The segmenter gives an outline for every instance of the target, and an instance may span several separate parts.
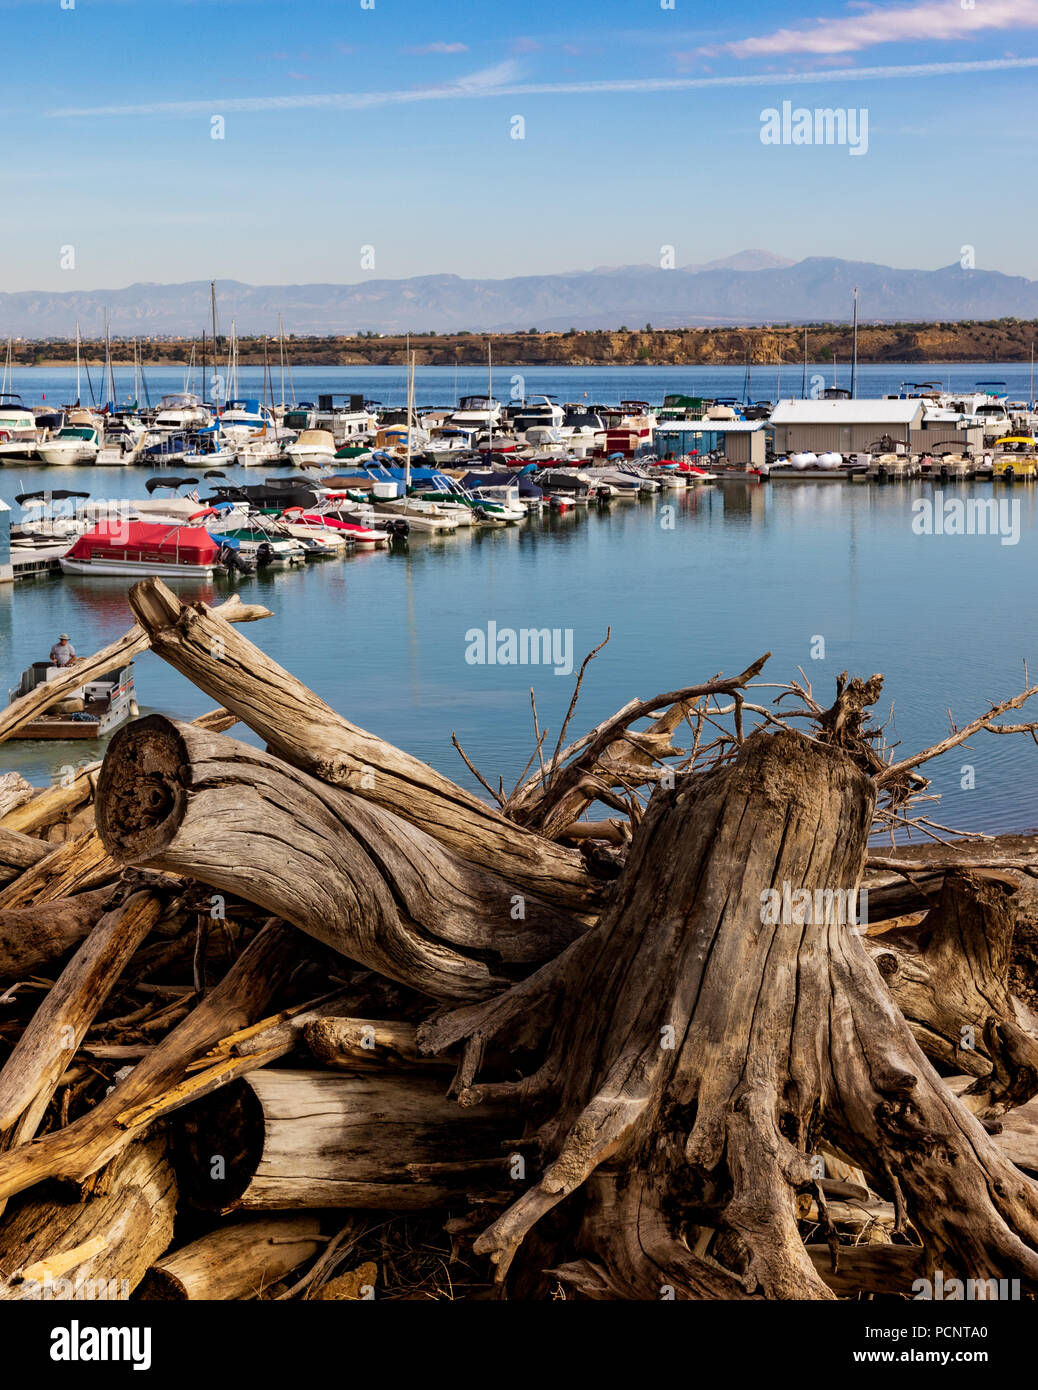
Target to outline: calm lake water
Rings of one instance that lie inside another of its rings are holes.
[[[452,730],[489,780],[515,781],[534,747],[528,690],[535,688],[540,721],[557,734],[575,679],[543,666],[472,665],[466,661],[470,630],[497,627],[571,629],[575,663],[611,629],[611,640],[589,669],[571,738],[629,700],[742,669],[767,650],[774,653],[761,679],[787,681],[802,666],[818,698],[830,702],[839,672],[887,677],[881,710],[893,709],[892,735],[908,753],[945,735],[949,710],[959,724],[1023,686],[1024,663],[1038,673],[1033,600],[1036,490],[1022,486],[1010,495],[1019,503],[1020,543],[1003,546],[997,536],[916,535],[912,528],[912,501],[935,491],[929,482],[887,486],[805,482],[721,485],[554,516],[497,532],[460,532],[443,541],[415,536],[405,550],[312,563],[301,571],[256,575],[235,582],[244,599],[266,604],[275,614],[246,634],[353,721],[393,741],[468,785],[476,786],[450,743]],[[68,631],[81,654],[93,652],[130,626],[125,580],[50,577],[0,587],[0,664],[10,686],[30,660],[44,658],[59,631]],[[1037,825],[1038,749],[1029,739],[982,735],[928,769],[944,799],[931,813],[944,824],[990,831],[1031,829]],[[526,391],[571,399],[661,401],[665,391],[741,395],[743,369],[525,369]],[[143,496],[144,470],[35,469],[16,464],[0,470],[0,496],[45,486],[81,488],[95,496]],[[859,394],[879,395],[907,380],[943,380],[963,389],[984,378],[1004,380],[1012,397],[1028,395],[1028,367],[979,366],[859,368]],[[140,709],[192,718],[214,703],[149,653],[135,663]],[[402,368],[294,371],[295,396],[354,389],[388,404],[403,400]],[[99,757],[98,744],[7,743],[0,762],[43,784],[62,767]],[[31,402],[67,398],[70,372],[17,372],[15,386]],[[454,369],[421,372],[416,391],[423,404],[454,399]],[[230,581],[178,584],[181,597],[217,601],[232,590]],[[149,371],[151,398],[184,385],[183,371]],[[990,483],[943,486],[945,497],[991,496]],[[751,394],[774,399],[776,379],[755,368]],[[485,373],[461,372],[459,391],[485,388]],[[258,389],[260,373],[242,371],[241,394]],[[507,395],[508,368],[499,369],[494,392]],[[963,766],[974,768],[975,788],[962,790]]]

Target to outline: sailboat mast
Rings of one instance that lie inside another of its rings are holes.
[[[286,404],[285,389],[285,359],[284,338],[283,321],[281,312],[279,311],[278,319],[279,330],[280,365],[281,387],[281,404],[283,410]]]
[[[77,319],[76,324],[76,405],[79,406],[81,399],[81,338],[79,321]]]
[[[219,380],[217,356],[216,304],[215,295],[215,283],[214,279],[211,284],[212,343],[213,347],[212,353],[213,367],[213,395],[217,420],[219,416]]]
[[[802,399],[806,399],[807,369],[807,329],[805,325],[804,334],[803,366]]]
[[[414,355],[409,350],[407,407],[408,423],[405,465],[405,489],[404,496],[406,501],[411,483],[412,426],[414,395]]]
[[[492,463],[493,435],[493,398],[492,375],[492,342],[488,336],[487,350],[488,360],[488,424],[489,428],[488,449],[488,463]]]
[[[858,350],[858,287],[854,287],[853,296],[853,338],[851,384],[851,398],[856,398],[857,354]]]

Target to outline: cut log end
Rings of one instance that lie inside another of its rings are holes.
[[[118,730],[111,742],[98,781],[97,826],[106,850],[117,862],[137,862],[159,853],[172,839],[183,818],[187,804],[182,771],[188,759],[183,739],[174,723],[161,715],[150,715]]]

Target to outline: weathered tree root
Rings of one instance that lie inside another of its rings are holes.
[[[817,892],[855,889],[862,868],[874,805],[874,784],[842,751],[791,732],[751,735],[735,763],[656,794],[635,836],[626,870],[599,925],[534,975],[495,1001],[466,1007],[420,1028],[419,1043],[430,1052],[467,1039],[456,1087],[462,1103],[519,1095],[532,1115],[528,1133],[545,1157],[540,1178],[479,1237],[475,1249],[492,1257],[501,1280],[534,1224],[583,1187],[573,1248],[581,1257],[555,1271],[588,1297],[659,1298],[664,1285],[686,1298],[832,1298],[797,1230],[798,1198],[813,1187],[812,1152],[827,1136],[871,1175],[924,1240],[923,1262],[977,1278],[1011,1275],[1038,1285],[1038,1187],[1003,1157],[981,1125],[949,1091],[921,1052],[852,927],[818,908]],[[476,1081],[485,1046],[542,1047],[537,1069],[520,1083]],[[772,912],[761,908],[786,886],[812,894],[810,911]],[[712,1226],[721,1235],[710,1254],[694,1234]]]

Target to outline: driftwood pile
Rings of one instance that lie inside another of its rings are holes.
[[[1034,732],[1001,719],[1037,692],[1031,686],[916,756],[898,759],[870,718],[883,682],[839,679],[833,705],[819,704],[808,683],[762,686],[763,657],[742,673],[635,702],[566,746],[584,670],[552,754],[534,712],[535,752],[516,789],[477,796],[336,713],[251,643],[236,625],[266,615],[241,603],[185,606],[157,579],[130,590],[135,626],[116,644],[0,713],[0,740],[70,687],[149,647],[221,706],[193,724],[150,715],[119,730],[101,763],[41,793],[0,778],[0,1297],[177,1299],[431,1297],[782,1299],[912,1295],[919,1279],[1017,1279],[1033,1293],[1038,1279],[1038,1019],[1032,1011],[1031,885],[1038,874],[1038,841],[953,838],[924,814],[926,760],[985,732]],[[261,737],[266,752],[226,734],[239,720]],[[932,842],[923,850],[895,843],[908,826]],[[854,911],[868,889],[867,921]]]

